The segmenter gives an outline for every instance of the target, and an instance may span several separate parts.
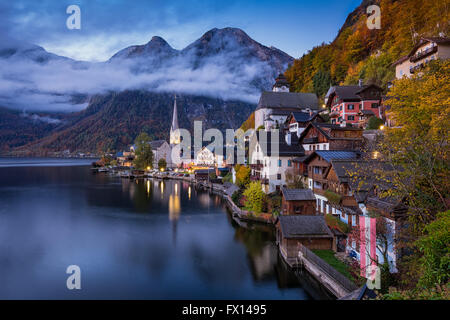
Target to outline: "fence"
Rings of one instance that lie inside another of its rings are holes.
[[[306,247],[299,243],[299,251],[302,253],[303,257],[321,269],[336,281],[349,292],[356,290],[358,287],[351,281],[335,269],[322,259],[319,257]]]

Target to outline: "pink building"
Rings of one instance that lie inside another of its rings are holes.
[[[360,85],[354,86],[332,86],[328,91],[325,98],[325,103],[331,110],[330,115],[332,124],[350,124],[357,126],[363,118],[369,114],[377,117],[381,119],[383,118],[383,112],[381,107],[382,97],[382,89],[374,84],[370,85],[362,85],[360,80]]]

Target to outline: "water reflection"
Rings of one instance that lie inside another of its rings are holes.
[[[222,299],[310,299],[311,295],[288,269],[283,269],[278,257],[272,229],[266,226],[239,224],[227,212],[221,197],[198,189],[186,182],[149,180],[133,181],[108,176],[104,174],[91,174],[88,167],[21,167],[0,170],[0,298],[58,298],[62,299],[91,298]],[[84,288],[77,294],[67,290],[65,269],[70,263],[81,266]]]

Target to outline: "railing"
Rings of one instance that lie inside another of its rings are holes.
[[[337,282],[349,292],[356,290],[358,287],[351,281],[331,266],[329,264],[319,257],[306,247],[299,243],[299,250],[305,259],[316,265],[316,266],[320,268]]]
[[[437,46],[435,45],[423,51],[418,53],[410,58],[411,63],[412,62],[415,62],[421,59],[422,59],[428,55],[433,53],[437,52]]]

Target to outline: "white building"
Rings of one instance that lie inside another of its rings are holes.
[[[303,149],[298,145],[298,141],[295,137],[290,141],[282,134],[275,130],[268,132],[263,130],[259,130],[252,136],[250,144],[250,157],[251,179],[261,181],[263,189],[265,193],[271,193],[279,189],[286,184],[286,172],[294,170],[293,159],[300,156],[304,155]]]
[[[285,77],[281,73],[277,78],[275,83],[271,92],[263,92],[260,98],[255,114],[255,130],[265,125],[265,121],[271,119],[270,115],[273,115],[272,119],[276,124],[277,120],[280,125],[284,123],[291,112],[296,112],[304,110],[318,110],[318,99],[315,93],[299,93],[289,92],[289,85]]]

